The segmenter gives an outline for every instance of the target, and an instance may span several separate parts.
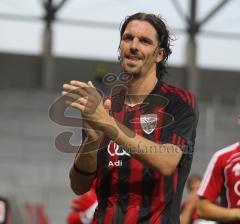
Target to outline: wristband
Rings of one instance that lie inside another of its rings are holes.
[[[95,175],[97,172],[98,171],[89,172],[83,171],[78,168],[75,163],[73,163],[73,167],[75,171],[76,172],[82,175],[87,176]]]

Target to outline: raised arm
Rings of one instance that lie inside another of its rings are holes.
[[[82,119],[83,128],[85,132],[86,137],[77,154],[74,160],[69,173],[71,187],[74,192],[79,195],[84,193],[88,191],[91,187],[97,171],[97,152],[104,140],[104,134],[100,131],[95,130],[92,124],[91,120],[83,116]],[[106,112],[110,109],[110,104],[109,100],[105,100],[103,105]],[[66,95],[67,93],[63,91],[63,95]],[[71,105],[72,102],[67,102]]]
[[[71,104],[71,106],[81,111],[83,115],[93,122],[95,129],[103,131],[106,136],[110,139],[115,141],[117,144],[121,145],[134,157],[144,163],[148,165],[159,172],[164,175],[171,175],[174,170],[179,163],[183,153],[181,149],[176,145],[168,143],[169,144],[159,144],[149,140],[141,136],[136,134],[125,126],[117,121],[111,116],[106,112],[100,99],[101,98],[95,89],[90,87],[88,84],[76,81],[72,81],[68,86],[67,83],[64,87],[69,91],[73,91],[73,93],[67,95],[78,101]]]

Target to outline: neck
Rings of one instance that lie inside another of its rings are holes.
[[[134,78],[131,81],[127,86],[128,90],[125,103],[132,106],[143,102],[143,101],[151,92],[155,86],[158,80],[157,79],[155,71],[154,73],[138,77]]]

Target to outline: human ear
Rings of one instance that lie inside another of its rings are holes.
[[[158,48],[156,52],[157,55],[156,58],[155,62],[158,63],[162,61],[164,57],[164,48]]]

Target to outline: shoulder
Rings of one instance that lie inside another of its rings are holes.
[[[193,94],[187,90],[184,89],[164,82],[162,82],[160,87],[162,92],[167,96],[172,99],[174,100],[174,99],[179,101],[183,103],[192,108],[195,108],[196,106],[196,100]]]
[[[224,168],[226,167],[226,164],[229,159],[235,151],[236,149],[239,145],[239,143],[236,143],[229,146],[223,148],[214,153],[214,154],[211,158],[210,162],[209,162],[203,178],[201,186],[198,192],[199,195],[202,196],[207,187],[213,188],[217,186],[215,185],[208,184],[211,183],[210,179],[212,179],[218,183],[221,183],[221,180],[223,177]]]
[[[167,108],[168,112],[175,116],[175,118],[179,117],[180,119],[184,117],[184,118],[188,117],[188,118],[192,117],[197,123],[199,116],[198,106],[195,98],[193,94],[185,89],[162,82],[160,86],[160,90],[165,97],[166,97],[168,101],[168,105]]]
[[[207,172],[209,172],[215,168],[218,169],[223,169],[226,165],[227,162],[236,151],[236,149],[239,145],[239,143],[236,143],[229,146],[223,148],[215,152],[211,158],[209,163],[208,165]]]
[[[216,160],[220,161],[223,160],[227,161],[229,159],[233,156],[234,156],[235,153],[239,153],[240,151],[240,143],[238,142],[223,148],[214,153],[214,155],[213,155],[211,160],[214,161],[218,161]]]

